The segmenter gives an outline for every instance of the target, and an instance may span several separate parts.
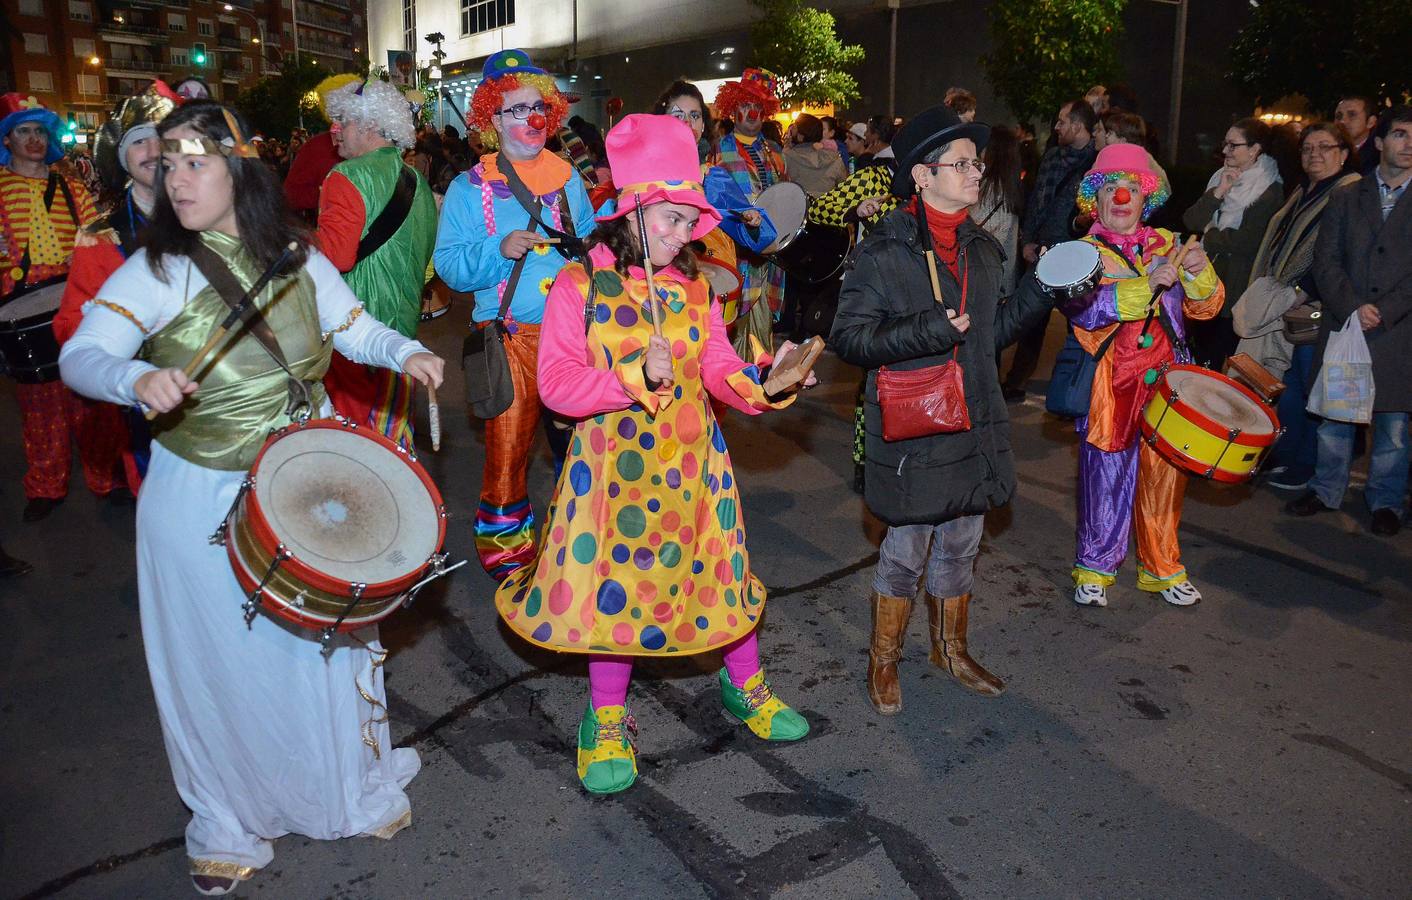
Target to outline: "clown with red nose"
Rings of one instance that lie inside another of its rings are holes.
[[[1174,233],[1144,223],[1171,195],[1166,176],[1141,146],[1123,143],[1105,146],[1081,182],[1076,202],[1082,214],[1095,218],[1086,240],[1097,248],[1103,271],[1098,287],[1087,294],[1059,303],[1083,349],[1099,358],[1092,383],[1089,413],[1079,418],[1076,427],[1082,438],[1079,455],[1077,548],[1073,574],[1076,604],[1106,607],[1107,590],[1127,556],[1130,535],[1136,532],[1138,588],[1181,607],[1201,600],[1181,561],[1177,533],[1187,476],[1139,438],[1139,418],[1154,389],[1155,374],[1166,364],[1191,362],[1186,343],[1186,320],[1214,318],[1223,304],[1224,288],[1202,249],[1194,248],[1182,256],[1179,269],[1170,264],[1179,243]],[[1159,294],[1157,317],[1144,335],[1144,325],[1153,293]]]
[[[721,85],[715,103],[718,116],[733,121],[733,131],[721,139],[717,151],[707,162],[728,172],[752,206],[763,191],[788,178],[781,150],[761,135],[765,119],[780,111],[776,77],[764,69],[746,68],[739,80]],[[742,356],[750,356],[753,338],[765,347],[769,345],[774,321],[780,314],[785,292],[785,272],[768,258],[756,254],[750,248],[739,245],[737,266],[743,283],[739,316],[735,322],[735,347]]]
[[[474,534],[481,565],[499,581],[533,558],[538,529],[527,489],[527,469],[541,424],[548,424],[534,377],[548,288],[568,261],[583,254],[582,240],[594,229],[594,213],[581,177],[570,163],[544,148],[548,136],[557,132],[569,106],[550,75],[520,49],[503,50],[489,57],[467,113],[467,126],[478,130],[492,151],[451,183],[445,196],[433,258],[436,271],[452,290],[473,294],[470,327],[482,331],[492,327],[502,335],[514,395],[507,409],[485,420],[486,451],[481,494],[474,522]],[[545,426],[557,467],[567,447],[568,431]]]

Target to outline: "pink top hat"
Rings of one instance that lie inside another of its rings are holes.
[[[692,233],[693,241],[702,238],[719,224],[722,215],[705,199],[695,137],[688,125],[672,117],[664,115],[632,114],[624,118],[606,134],[605,144],[613,181],[619,189],[616,212],[597,217],[597,221],[608,221],[629,214],[640,202],[643,207],[663,201],[696,207],[702,213]]]

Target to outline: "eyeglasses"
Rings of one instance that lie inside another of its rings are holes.
[[[496,114],[501,115],[508,114],[517,120],[524,121],[532,114],[544,115],[547,110],[546,104],[542,102],[537,102],[532,105],[521,103],[505,109],[498,110]]]
[[[960,175],[965,175],[969,169],[974,168],[978,175],[984,173],[986,165],[981,159],[962,159],[954,162],[923,164],[926,168],[936,171],[942,168],[950,168]]]
[[[1301,156],[1324,155],[1333,153],[1341,149],[1340,145],[1336,144],[1314,144],[1310,143],[1305,145],[1301,148]]]
[[[1240,142],[1224,141],[1222,144],[1222,149],[1233,149],[1241,147],[1247,147],[1251,146],[1251,142]]]

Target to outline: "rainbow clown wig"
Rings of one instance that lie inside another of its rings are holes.
[[[1096,199],[1098,191],[1106,184],[1120,180],[1126,180],[1137,183],[1144,199],[1141,217],[1144,222],[1171,197],[1171,189],[1166,174],[1145,149],[1139,145],[1122,143],[1109,145],[1099,152],[1092,167],[1082,180],[1077,193],[1076,203],[1081,215],[1090,216],[1096,215]]]
[[[747,102],[761,105],[763,115],[767,117],[777,114],[781,108],[778,96],[778,81],[775,75],[767,70],[756,68],[745,68],[740,80],[725,83],[719,88],[714,104],[717,115],[721,117],[735,119],[739,107]]]
[[[553,134],[557,132],[568,111],[568,102],[559,91],[552,77],[544,70],[533,65],[527,53],[518,49],[498,51],[488,58],[483,68],[483,76],[473,95],[466,117],[466,125],[479,131],[486,146],[493,149],[498,142],[492,123],[493,116],[504,107],[504,95],[523,87],[532,88],[539,92],[545,105],[546,133]]]

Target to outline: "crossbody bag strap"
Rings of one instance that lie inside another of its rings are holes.
[[[404,164],[389,199],[358,244],[355,265],[370,256],[379,249],[402,227],[411,211],[416,192],[418,176]]]
[[[286,411],[292,416],[301,404],[312,411],[312,395],[308,384],[293,373],[273,331],[257,305],[256,298],[252,298],[247,327],[274,362],[286,373],[289,384],[289,403]],[[228,307],[233,310],[239,307],[245,294],[245,290],[224,259],[212,249],[198,240],[188,256]]]
[[[543,221],[539,214],[543,207],[539,200],[525,184],[516,171],[512,162],[502,154],[497,158],[497,170],[504,176],[507,187],[533,223],[537,225],[549,236],[558,237],[560,241],[554,248],[566,259],[581,258],[585,253],[584,243],[574,234],[571,216],[566,214],[568,209],[565,196],[567,185],[560,189],[561,222],[567,223],[567,230],[555,228]]]
[[[530,251],[527,252],[514,262],[511,272],[506,281],[499,308],[493,323],[502,339],[506,331],[504,321],[510,307]],[[538,224],[537,220],[531,220],[529,231],[533,231]]]

